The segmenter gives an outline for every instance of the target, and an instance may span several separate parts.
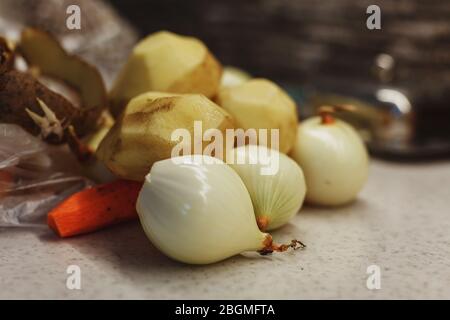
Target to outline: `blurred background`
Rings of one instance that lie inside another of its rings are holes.
[[[96,0],[0,0],[0,31],[25,24],[37,26],[55,33],[68,49],[98,64],[109,85],[135,42],[147,34],[163,29],[197,37],[204,41],[223,64],[241,68],[253,76],[270,78],[285,87],[298,103],[301,118],[314,114],[318,106],[325,104],[353,104],[358,111],[340,115],[357,127],[373,154],[394,159],[406,160],[450,156],[450,2],[439,0],[356,0],[332,0],[328,1],[298,0],[209,1],[205,0],[178,1],[174,0]],[[64,21],[67,16],[65,10],[69,4],[78,4],[82,9],[82,30],[66,30]],[[369,30],[366,25],[369,14],[365,11],[373,3],[381,8],[381,30]]]
[[[370,0],[335,0],[327,1],[301,0],[209,1],[205,0],[187,1],[129,1],[111,0],[112,4],[134,25],[142,36],[157,30],[165,29],[203,39],[223,64],[237,66],[256,76],[274,79],[285,86],[298,102],[301,116],[311,115],[316,107],[322,104],[336,104],[349,103],[358,105],[358,113],[343,116],[357,126],[374,153],[404,159],[448,154],[450,150],[450,2],[435,0],[382,0],[374,2]],[[381,30],[370,30],[366,27],[367,7],[376,3],[381,9]]]
[[[266,76],[282,81],[308,81],[311,77],[322,76],[357,77],[367,81],[371,74],[374,60],[379,53],[387,53],[397,60],[396,69],[396,81],[426,82],[432,79],[450,81],[450,2],[435,0],[383,0],[374,2],[370,0],[335,0],[318,2],[313,0],[264,0],[242,1],[237,0],[217,1],[197,0],[186,1],[166,0],[162,1],[122,0],[110,1],[123,16],[129,19],[142,36],[163,29],[198,37],[205,41],[223,63],[242,67],[257,76]],[[366,8],[372,4],[378,4],[382,13],[382,30],[368,30],[366,26]],[[421,75],[415,79],[410,78]]]

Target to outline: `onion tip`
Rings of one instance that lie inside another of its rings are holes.
[[[269,218],[266,216],[261,216],[257,217],[257,224],[258,226],[261,231],[265,231],[267,227],[269,224]]]

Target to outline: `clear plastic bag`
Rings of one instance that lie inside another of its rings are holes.
[[[7,124],[0,124],[0,226],[37,226],[45,224],[46,214],[59,202],[71,194],[93,184],[90,180],[82,176],[81,169],[76,159],[65,146],[53,146],[47,144],[37,137],[31,135],[17,125]]]

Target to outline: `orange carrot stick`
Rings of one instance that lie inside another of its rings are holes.
[[[61,237],[68,237],[90,232],[121,222],[137,218],[135,206],[142,183],[126,180],[118,180],[113,182],[100,185],[75,193],[66,199],[51,211],[48,215],[47,222],[48,226],[56,232]]]

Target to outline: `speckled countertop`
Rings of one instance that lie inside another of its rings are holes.
[[[333,298],[450,298],[450,162],[419,164],[395,164],[376,160],[372,162],[369,181],[356,203],[335,210],[305,207],[291,224],[274,233],[276,240],[300,239],[308,245],[306,250],[264,257],[241,255],[213,265],[205,266],[190,266],[177,263],[160,254],[148,241],[137,223],[133,222],[96,233],[61,241],[45,229],[0,229],[0,299],[19,298],[94,299],[113,298],[152,299],[211,299],[272,298],[276,299]],[[369,290],[366,286],[366,268],[374,263],[381,268],[381,290]],[[66,289],[66,267],[73,264],[81,267],[81,290]]]

